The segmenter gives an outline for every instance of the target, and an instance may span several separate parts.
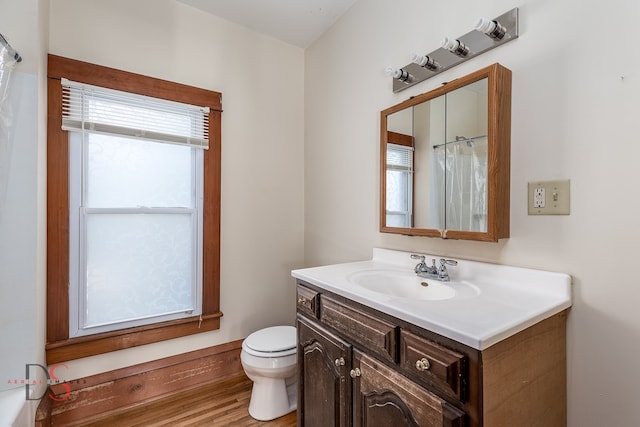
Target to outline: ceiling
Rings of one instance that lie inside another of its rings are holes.
[[[177,0],[177,1],[283,41],[305,49],[333,25],[357,0]]]

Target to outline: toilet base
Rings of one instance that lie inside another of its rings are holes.
[[[261,421],[266,421],[275,419],[293,411],[297,409],[297,377],[295,376],[286,379],[262,378],[258,381],[254,381],[252,391],[249,407],[249,413],[252,418]]]

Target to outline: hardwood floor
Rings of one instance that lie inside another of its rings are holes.
[[[296,412],[291,413],[272,421],[264,422],[256,421],[248,415],[248,408],[251,391],[251,381],[243,375],[223,382],[194,389],[138,407],[83,425],[87,427],[156,427],[167,426],[176,427],[199,426],[223,426],[244,427],[253,426],[276,427],[291,427],[296,426]]]

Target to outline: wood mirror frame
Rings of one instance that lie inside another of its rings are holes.
[[[510,149],[511,115],[511,71],[497,63],[450,82],[429,92],[411,98],[387,109],[381,111],[380,168],[380,232],[417,236],[438,237],[446,239],[458,239],[496,242],[500,239],[509,237],[510,219]],[[434,99],[483,79],[487,79],[487,98],[488,102],[487,119],[487,162],[486,231],[472,231],[449,229],[402,227],[387,226],[387,205],[386,201],[387,187],[387,158],[387,142],[398,135],[388,130],[388,117],[392,114]]]

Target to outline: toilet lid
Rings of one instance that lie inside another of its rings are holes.
[[[280,352],[295,349],[296,345],[296,331],[295,327],[289,326],[274,326],[257,331],[251,334],[245,339],[244,344],[250,349],[258,352],[269,353]]]

